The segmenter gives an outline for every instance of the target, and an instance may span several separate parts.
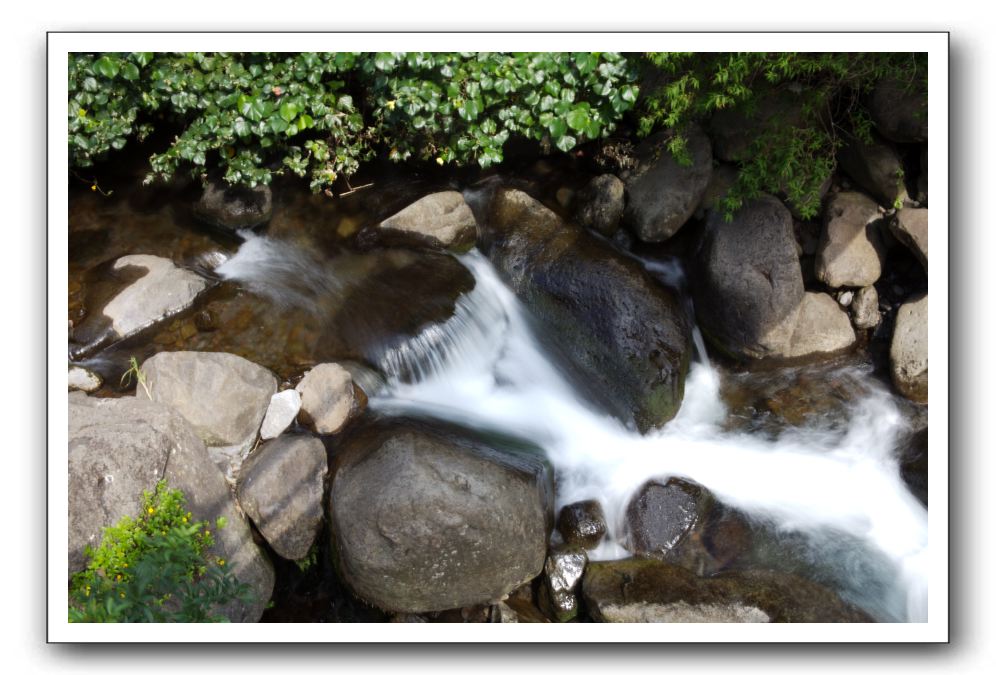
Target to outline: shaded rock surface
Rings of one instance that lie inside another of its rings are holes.
[[[316,539],[323,515],[322,503],[325,481],[328,471],[325,447],[319,439],[306,436],[283,436],[263,445],[249,456],[241,469],[237,489],[238,501],[248,517],[254,522],[265,539],[280,556],[292,560],[304,559]]]
[[[681,402],[691,349],[690,322],[676,294],[650,278],[637,262],[621,256],[580,228],[567,226],[552,212],[521,191],[501,189],[492,200],[484,250],[512,288],[545,327],[557,348],[581,377],[577,378],[591,398],[643,431],[661,425],[675,415]]]
[[[560,510],[557,521],[557,529],[566,544],[590,550],[596,548],[607,532],[607,526],[604,512],[599,502],[595,500],[590,500],[566,505]]]
[[[686,134],[688,152],[691,158],[691,166],[681,166],[666,147],[668,136],[666,131],[649,137],[639,145],[636,151],[638,166],[626,180],[626,199],[625,219],[640,240],[646,242],[662,242],[674,235],[693,215],[709,183],[712,171],[712,153],[708,137],[698,127],[692,127]]]
[[[865,195],[855,192],[841,192],[832,196],[826,206],[824,217],[824,228],[816,259],[815,270],[817,278],[832,288],[869,286],[881,277],[884,248],[878,231],[880,216],[877,204]]]
[[[903,177],[902,163],[897,153],[890,146],[878,141],[867,144],[852,137],[837,154],[840,168],[884,206],[890,209],[897,201],[901,202],[907,198]]]
[[[802,622],[871,622],[869,615],[844,603],[831,591],[797,577],[764,571],[721,574],[710,578],[701,578],[681,568],[657,560],[631,560],[589,563],[582,583],[583,595],[593,620],[609,622],[658,622],[681,623],[716,622],[737,623]]]
[[[215,542],[210,553],[226,560],[229,569],[241,581],[251,586],[255,597],[248,603],[233,601],[221,611],[232,621],[254,622],[259,620],[274,587],[274,572],[269,560],[254,542],[249,525],[236,503],[224,479],[211,462],[204,444],[187,421],[176,411],[159,403],[135,398],[96,399],[75,392],[69,396],[69,574],[84,568],[84,546],[100,544],[101,528],[115,524],[122,516],[136,517],[141,507],[142,491],[153,489],[160,478],[168,480],[170,487],[181,490],[195,519],[213,522],[221,516],[227,520],[227,526],[213,531]]]
[[[911,300],[902,305],[897,312],[895,326],[890,348],[891,373],[894,384],[903,395],[916,402],[927,403],[928,395],[928,305],[927,294],[919,298]]]
[[[212,226],[231,231],[246,228],[253,228],[268,222],[272,215],[272,193],[269,186],[263,185],[252,188],[241,186],[232,186],[220,181],[210,181],[205,187],[200,199],[194,204],[192,211],[196,218]]]
[[[619,178],[611,174],[603,174],[593,178],[581,192],[579,196],[579,204],[576,217],[579,224],[610,237],[619,229],[625,208],[625,185]]]
[[[295,420],[301,408],[301,394],[296,390],[285,390],[272,396],[261,425],[260,436],[263,440],[273,439],[281,435]]]
[[[233,354],[205,352],[160,352],[143,363],[141,369],[146,379],[146,387],[138,386],[135,397],[148,399],[147,387],[152,400],[163,403],[177,410],[192,426],[197,434],[211,449],[212,457],[227,475],[233,476],[253,445],[270,400],[277,388],[277,380],[269,370]]]
[[[904,208],[899,210],[889,222],[890,231],[898,240],[911,250],[922,264],[926,272],[928,267],[928,208]]]
[[[473,246],[476,236],[477,225],[473,214],[460,192],[448,191],[427,195],[385,220],[364,234],[371,239],[383,244],[409,245],[463,250]]]
[[[526,449],[484,440],[456,430],[398,419],[366,426],[346,438],[334,472],[330,501],[331,523],[339,571],[358,596],[386,610],[398,612],[427,612],[494,602],[542,572],[552,520],[552,478],[539,449]]]
[[[331,434],[339,432],[349,419],[359,411],[362,402],[355,397],[353,381],[349,371],[336,363],[324,363],[316,366],[307,372],[296,388],[301,400],[301,418],[318,434]]]
[[[899,143],[927,142],[928,132],[927,95],[925,91],[919,91],[898,80],[886,79],[876,84],[868,99],[868,110],[875,125],[876,131],[889,140]]]

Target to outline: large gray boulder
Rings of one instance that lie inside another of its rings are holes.
[[[317,365],[307,372],[296,388],[301,398],[301,417],[303,422],[312,428],[316,433],[324,435],[338,433],[350,419],[358,414],[363,404],[363,398],[358,396],[349,371],[336,363],[324,363]]]
[[[899,210],[889,222],[890,231],[897,239],[913,252],[923,265],[924,271],[927,271],[928,261],[928,208],[905,208]]]
[[[855,192],[840,192],[831,197],[824,212],[824,226],[815,263],[815,272],[818,279],[832,288],[870,286],[881,277],[884,249],[879,231],[880,214],[876,203],[865,195]]]
[[[872,622],[872,617],[848,605],[827,589],[794,576],[764,571],[725,573],[709,578],[701,578],[682,568],[655,560],[630,559],[621,561],[588,563],[581,588],[589,613],[594,620],[606,622],[725,623],[809,622]]]
[[[868,109],[877,132],[889,140],[899,143],[911,143],[926,142],[928,138],[927,90],[893,79],[885,79],[876,84],[868,99]]]
[[[619,229],[625,208],[625,185],[619,178],[611,174],[603,174],[593,178],[581,192],[578,198],[579,204],[576,215],[577,222],[581,225],[594,230],[603,235],[610,237]]]
[[[144,362],[141,367],[147,385],[136,388],[136,396],[164,403],[175,409],[191,424],[198,435],[210,449],[212,457],[231,480],[238,472],[238,467],[254,444],[262,421],[277,386],[277,379],[269,370],[236,355],[218,352],[161,352]]]
[[[251,188],[243,186],[229,185],[221,181],[209,181],[205,187],[200,198],[194,205],[192,211],[197,219],[209,225],[231,231],[259,226],[269,221],[272,215],[272,193],[269,186],[261,185]]]
[[[907,194],[901,160],[895,150],[890,146],[880,141],[873,139],[871,143],[865,143],[852,136],[839,152],[837,157],[840,168],[885,207],[890,208],[907,199]]]
[[[642,431],[660,426],[675,415],[682,399],[691,350],[690,321],[677,295],[651,278],[636,261],[621,256],[581,228],[563,223],[555,214],[524,193],[516,190],[500,190],[492,200],[483,249],[517,294],[539,320],[592,398]]]
[[[224,479],[214,466],[203,443],[189,423],[176,411],[159,403],[135,398],[107,399],[90,398],[79,392],[69,395],[69,575],[85,567],[84,546],[98,546],[102,528],[115,524],[124,516],[137,517],[141,508],[142,491],[153,489],[159,480],[166,479],[171,488],[182,490],[194,519],[215,523],[220,516],[228,521],[224,528],[212,530],[215,542],[210,555],[225,559],[229,570],[241,581],[250,585],[255,596],[250,603],[232,602],[222,612],[232,621],[258,621],[271,595],[274,583],[274,572],[268,559],[255,543],[248,523],[236,503]]]
[[[445,191],[425,196],[382,222],[364,236],[383,244],[393,244],[440,249],[465,250],[473,246],[476,238],[477,224],[473,214],[459,191]]]
[[[722,214],[710,213],[700,252],[697,257],[692,287],[699,324],[706,337],[722,351],[736,359],[776,359],[789,360],[842,351],[856,340],[847,315],[827,294],[805,293],[791,216],[786,208],[774,197],[764,195],[743,206],[728,223]]]
[[[540,453],[504,450],[471,437],[403,420],[355,431],[345,443],[334,474],[330,499],[331,525],[340,573],[357,595],[387,611],[420,613],[495,602],[542,572],[552,520],[552,476]]]
[[[263,445],[249,456],[240,472],[237,490],[239,504],[277,554],[289,560],[299,560],[307,555],[318,534],[323,515],[322,501],[328,469],[325,447],[319,439],[307,436],[284,436]]]
[[[890,348],[891,373],[894,384],[903,395],[912,400],[921,403],[928,403],[928,296],[924,295],[902,305],[897,312],[895,326]]]
[[[636,148],[637,167],[626,181],[626,199],[625,219],[640,240],[646,242],[662,242],[674,235],[694,214],[709,183],[712,171],[712,154],[709,139],[698,127],[692,126],[686,131],[687,149],[692,164],[686,166],[679,163],[666,147],[667,133],[662,132],[646,139]]]

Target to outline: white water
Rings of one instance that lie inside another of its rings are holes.
[[[629,555],[618,545],[625,507],[636,490],[650,478],[687,477],[707,487],[723,501],[773,525],[779,532],[807,534],[815,558],[832,558],[844,596],[881,620],[926,621],[926,511],[904,486],[892,451],[904,423],[888,391],[857,370],[868,394],[852,408],[847,431],[842,434],[824,430],[797,429],[773,439],[721,430],[726,411],[719,394],[719,376],[704,357],[700,334],[695,337],[701,360],[693,364],[686,383],[684,401],[677,417],[658,432],[644,436],[582,402],[538,342],[517,299],[479,252],[472,252],[461,259],[476,277],[476,287],[459,300],[456,313],[447,323],[434,326],[384,356],[380,364],[390,382],[385,392],[370,401],[380,411],[426,415],[520,435],[544,447],[557,473],[557,506],[584,499],[599,499],[609,520],[610,537],[592,557],[613,558]]]

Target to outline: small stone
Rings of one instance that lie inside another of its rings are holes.
[[[561,509],[558,517],[557,528],[566,543],[590,550],[596,548],[606,534],[607,528],[604,512],[599,502],[595,500],[590,500],[566,505]]]
[[[266,440],[278,437],[292,424],[301,408],[301,394],[296,390],[285,390],[272,396],[261,426],[260,435],[262,439]]]
[[[555,196],[558,204],[563,208],[568,208],[574,200],[574,191],[567,187],[563,187],[558,189]]]
[[[868,286],[861,289],[856,293],[851,309],[853,322],[856,328],[863,329],[868,329],[873,328],[879,324],[881,318],[878,309],[879,303],[877,291],[874,286]]]
[[[844,307],[848,307],[851,303],[853,299],[854,295],[852,291],[845,291],[839,295],[837,299],[839,304]]]
[[[569,621],[577,616],[579,605],[575,590],[582,577],[587,561],[587,555],[583,550],[572,547],[560,547],[550,552],[544,567],[548,597],[553,614],[560,621]]]
[[[340,365],[333,363],[324,363],[316,366],[307,373],[296,388],[301,397],[301,409],[302,421],[312,427],[317,434],[335,434],[344,427],[354,409],[354,386],[349,372]]]
[[[99,375],[81,367],[71,366],[68,372],[68,390],[71,391],[77,390],[87,392],[93,392],[100,388],[102,384],[102,379]]]

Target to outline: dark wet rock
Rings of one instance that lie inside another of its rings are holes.
[[[301,396],[298,391],[289,389],[278,393],[272,396],[261,425],[260,436],[264,441],[279,437],[295,420],[301,408]]]
[[[709,124],[709,132],[712,139],[714,155],[723,162],[741,162],[750,158],[751,146],[756,139],[768,131],[797,126],[802,122],[803,97],[784,90],[776,94],[761,98],[751,110],[746,110],[744,106],[739,106],[720,109],[713,114]]]
[[[274,581],[273,566],[253,540],[251,529],[222,476],[215,468],[203,443],[189,423],[174,410],[159,403],[135,398],[98,399],[75,393],[69,395],[69,573],[75,573],[84,567],[83,547],[99,545],[101,528],[115,524],[124,516],[136,517],[141,507],[142,491],[153,489],[159,480],[166,479],[172,488],[181,490],[195,519],[213,523],[221,516],[227,520],[227,526],[213,531],[215,542],[210,554],[226,559],[229,570],[241,581],[251,586],[255,597],[248,603],[233,601],[222,612],[232,621],[258,621],[272,592]]]
[[[70,366],[68,372],[68,390],[72,391],[76,390],[86,392],[91,392],[95,391],[101,387],[103,381],[100,375],[84,368],[74,366]]]
[[[136,397],[154,400],[172,407],[191,423],[195,431],[209,448],[212,458],[231,481],[238,472],[238,468],[256,441],[258,432],[271,398],[277,389],[277,379],[269,370],[233,354],[181,351],[177,352],[160,352],[143,363],[141,367],[146,385],[136,387]]]
[[[928,265],[928,208],[904,208],[897,211],[894,217],[890,219],[889,224],[890,232],[903,244],[910,249],[922,264],[926,273]]]
[[[323,363],[316,366],[307,372],[296,388],[301,398],[301,420],[317,433],[322,435],[338,433],[348,421],[360,413],[365,403],[365,397],[356,389],[349,371],[336,363]]]
[[[631,500],[626,510],[626,548],[638,557],[651,557],[676,562],[677,550],[684,539],[704,518],[711,504],[711,497],[701,486],[681,479],[671,478],[664,484],[653,482],[645,484]]]
[[[909,143],[926,142],[928,137],[927,92],[895,79],[885,79],[876,84],[868,99],[868,109],[877,132],[889,140],[899,143]]]
[[[448,191],[427,195],[377,225],[364,231],[360,238],[371,243],[444,249],[465,250],[473,246],[476,238],[477,226],[474,216],[460,192]]]
[[[872,622],[867,614],[846,604],[831,591],[797,577],[765,571],[725,573],[709,578],[700,578],[685,569],[655,560],[631,560],[589,563],[582,584],[583,594],[592,620],[609,622],[657,622],[680,623],[718,622],[735,623],[802,622]]]
[[[564,622],[576,618],[579,608],[579,602],[575,591],[581,579],[588,559],[583,549],[567,546],[552,549],[544,565],[545,581],[551,612],[557,620]]]
[[[292,561],[306,557],[318,534],[323,515],[322,508],[325,481],[328,471],[325,447],[319,439],[306,436],[284,436],[264,444],[250,455],[242,467],[237,486],[237,493],[239,504],[277,554]]]
[[[841,192],[832,196],[828,202],[824,216],[824,228],[816,260],[815,270],[817,278],[831,288],[868,286],[876,282],[881,275],[885,250],[879,232],[880,215],[876,203],[861,193],[853,192]]]
[[[660,426],[675,415],[681,402],[691,349],[690,322],[676,294],[650,278],[638,262],[621,256],[580,228],[564,224],[555,214],[521,191],[500,190],[492,200],[485,251],[519,297],[529,307],[586,386],[591,397],[643,431]]]
[[[874,197],[879,203],[887,208],[893,207],[897,202],[902,203],[907,197],[903,176],[902,162],[895,150],[885,143],[877,141],[867,144],[852,136],[838,153],[838,165],[859,185]]]
[[[928,456],[927,429],[926,427],[913,434],[906,444],[899,456],[900,464],[900,475],[912,493],[924,506],[928,506]]]
[[[252,188],[241,186],[231,186],[219,181],[211,181],[206,185],[200,198],[194,205],[192,210],[195,217],[206,224],[226,230],[233,231],[246,228],[254,228],[268,222],[272,215],[272,193],[269,186],[263,185]]]
[[[852,320],[856,328],[863,329],[873,329],[879,324],[881,317],[879,310],[879,301],[877,292],[874,286],[868,286],[859,290],[855,295],[851,308]]]
[[[694,126],[686,131],[687,150],[692,162],[689,166],[680,165],[665,145],[670,137],[668,132],[661,132],[644,140],[637,148],[638,166],[626,180],[626,198],[625,220],[639,239],[645,242],[662,242],[674,235],[694,214],[709,183],[712,171],[712,155],[709,139],[701,130]]]
[[[539,451],[511,447],[495,438],[486,441],[466,433],[407,420],[392,420],[354,430],[343,443],[333,478],[330,501],[331,525],[341,575],[359,597],[386,610],[400,612],[427,612],[494,602],[542,572],[552,520],[552,481],[549,468]]]
[[[890,347],[890,358],[892,379],[896,387],[904,396],[918,403],[928,403],[928,303],[927,294],[902,304],[897,313],[894,331]]]
[[[576,217],[579,224],[610,237],[619,229],[625,207],[625,185],[619,178],[611,174],[603,174],[593,178],[581,192],[579,196],[579,204]]]
[[[718,503],[709,512],[701,529],[701,545],[709,556],[708,565],[703,567],[703,572],[714,573],[736,564],[739,559],[749,553],[753,546],[754,528],[743,513]],[[697,572],[697,567],[685,567]]]
[[[607,532],[607,526],[604,513],[600,503],[596,499],[568,504],[560,510],[557,521],[557,528],[565,543],[590,550],[596,548]]]

